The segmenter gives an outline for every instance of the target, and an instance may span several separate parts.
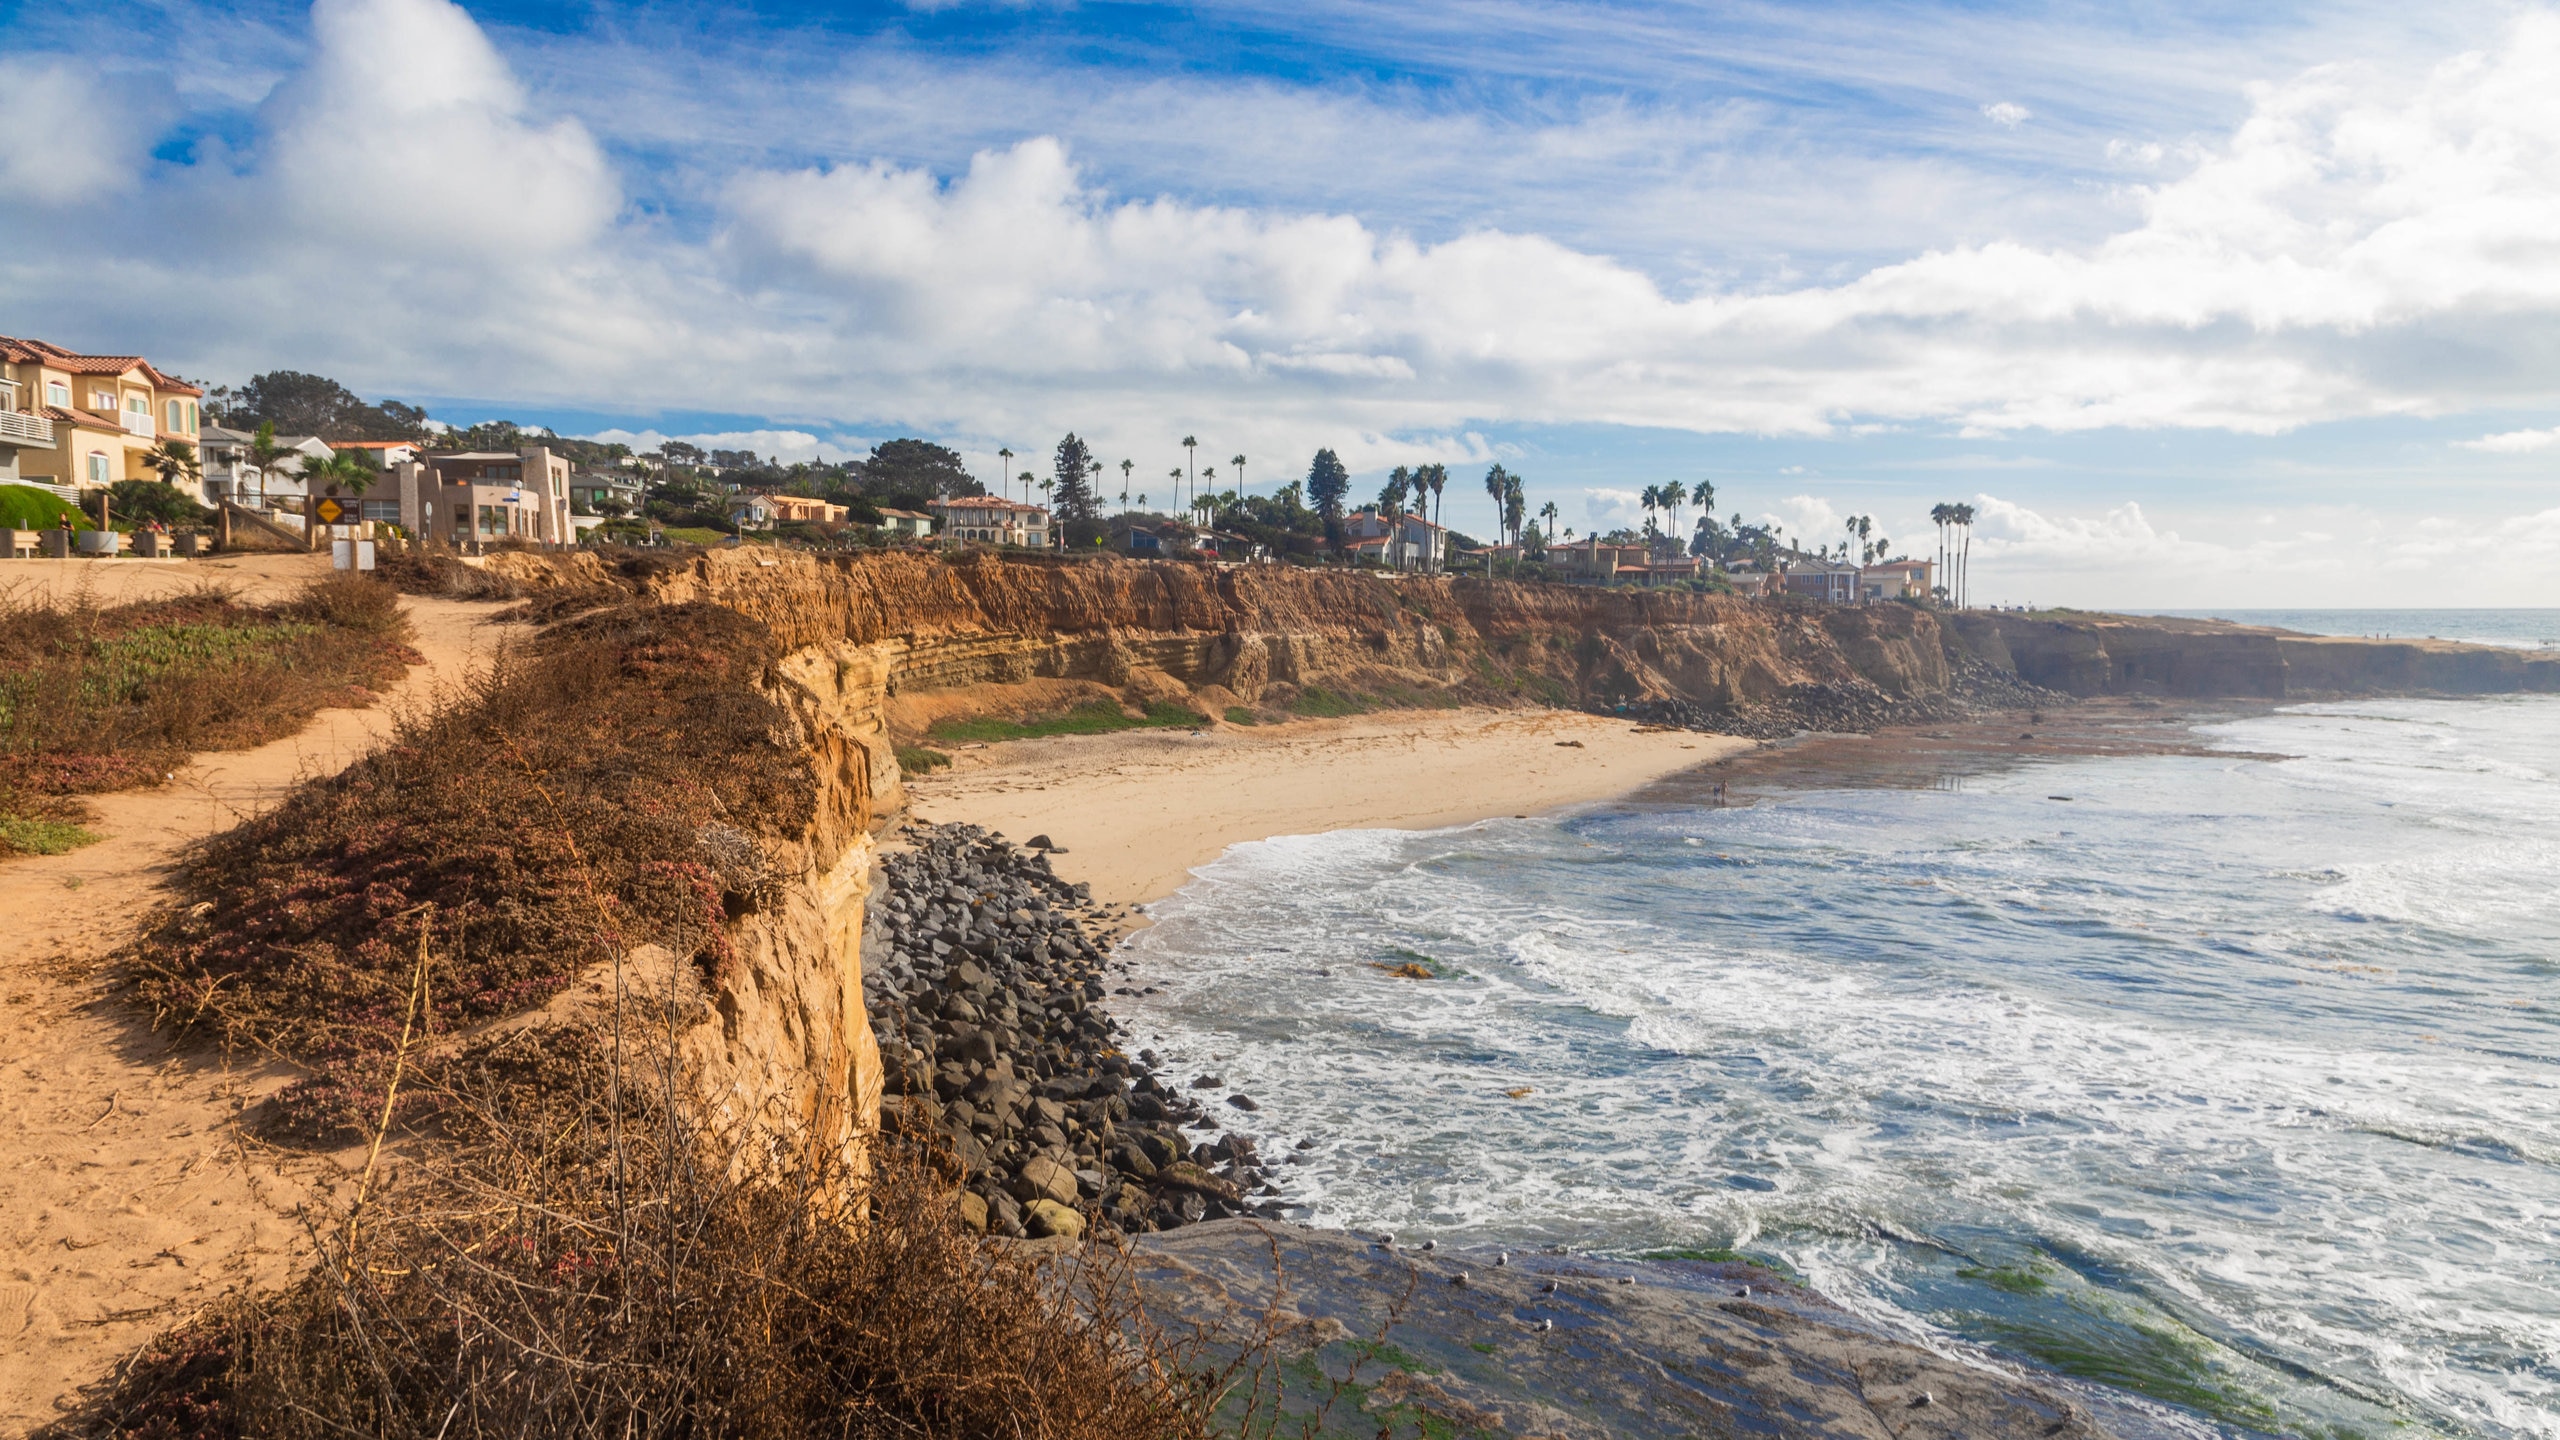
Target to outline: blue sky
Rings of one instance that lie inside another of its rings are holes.
[[[500,415],[581,434],[716,436],[768,452],[838,454],[904,432],[946,440],[993,474],[997,446],[1035,453],[1070,427],[1160,476],[1189,432],[1267,489],[1330,444],[1366,479],[1399,462],[1506,463],[1579,529],[1626,520],[1643,484],[1711,476],[1720,504],[1824,540],[1852,513],[1925,547],[1931,502],[1975,502],[1977,589],[1991,599],[2110,604],[2560,604],[2560,388],[2550,352],[2560,284],[2560,19],[2540,5],[1451,4],[454,7],[445,0],[324,0],[318,5],[0,11],[0,84],[38,118],[0,166],[0,330],[152,357],[213,382],[281,366],[319,371],[460,422]]]

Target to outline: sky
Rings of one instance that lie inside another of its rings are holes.
[[[1933,503],[1973,504],[1973,589],[1981,601],[2143,607],[2560,605],[2560,8],[2528,3],[1717,3],[1299,0],[1286,4],[468,5],[430,0],[0,8],[0,93],[13,97],[13,141],[0,149],[0,332],[152,360],[210,385],[289,367],[464,423],[502,417],[571,434],[841,458],[902,434],[951,444],[991,483],[1076,432],[1160,506],[1187,433],[1225,485],[1270,491],[1332,447],[1369,491],[1393,464],[1449,463],[1448,522],[1490,530],[1478,476],[1498,460],[1580,533],[1639,521],[1645,485],[1711,481],[1717,510],[1829,542],[1855,514],[1917,555],[1934,551]]]

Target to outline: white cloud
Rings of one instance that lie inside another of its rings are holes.
[[[1983,104],[1980,108],[1982,114],[1994,124],[2003,128],[2014,129],[2032,117],[2032,112],[2025,106],[2008,101]]]
[[[0,192],[19,202],[54,206],[120,197],[133,188],[144,146],[133,106],[110,95],[90,67],[28,57],[0,57],[0,94],[9,97],[12,134],[0,150]]]
[[[626,181],[596,137],[523,82],[462,10],[444,0],[321,0],[310,55],[218,162],[154,173],[136,199],[45,228],[8,216],[0,298],[32,330],[58,316],[170,338],[180,368],[227,379],[282,365],[333,373],[374,394],[479,396],[639,416],[667,412],[761,416],[776,435],[887,423],[945,436],[974,453],[1042,447],[1074,427],[1112,455],[1159,456],[1187,429],[1216,434],[1268,481],[1323,443],[1357,467],[1485,455],[1471,425],[1569,424],[1828,437],[1891,423],[2005,433],[2147,425],[2273,433],[2327,419],[2560,403],[2542,348],[2560,296],[2560,17],[2529,9],[2490,46],[2409,81],[2356,68],[2319,68],[2253,92],[2245,121],[2168,182],[2128,193],[2135,217],[2103,243],[1952,243],[1827,283],[1684,284],[1543,233],[1465,227],[1435,242],[1321,209],[1114,192],[1053,135],[982,150],[955,172],[891,163],[729,165],[694,176],[682,220],[622,202]],[[1597,113],[1551,137],[1559,150],[1628,148]]]
[[[1593,533],[1603,533],[1621,528],[1640,528],[1645,516],[1639,491],[1619,488],[1598,487],[1583,489],[1585,516]]]
[[[2546,429],[2531,429],[2492,434],[2472,440],[2453,442],[2457,448],[2502,454],[2515,454],[2536,452],[2560,443],[2560,427]]]
[[[668,440],[684,441],[704,450],[742,450],[787,463],[824,458],[835,460],[858,458],[867,453],[870,443],[839,436],[823,438],[810,432],[785,429],[767,429],[671,434],[652,429],[606,428],[581,437],[604,444],[622,443],[639,453],[653,453]]]

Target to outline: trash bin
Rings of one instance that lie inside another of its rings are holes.
[[[77,532],[77,548],[81,555],[102,558],[110,558],[119,554],[126,537],[121,533],[108,530],[89,530]]]
[[[141,558],[158,558],[167,553],[166,545],[167,537],[157,532],[141,531],[132,536],[134,554]]]
[[[73,532],[56,528],[40,531],[40,554],[47,558],[68,558],[72,552]]]

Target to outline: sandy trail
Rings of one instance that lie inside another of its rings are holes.
[[[170,1048],[104,995],[99,964],[161,900],[164,880],[183,846],[277,802],[300,780],[341,769],[385,736],[397,712],[453,686],[488,657],[507,628],[484,623],[499,606],[405,597],[423,656],[386,704],[322,712],[299,734],[249,751],[201,754],[161,789],[91,797],[101,843],[62,855],[0,862],[0,1133],[8,1137],[0,1178],[0,1435],[16,1435],[46,1422],[139,1343],[204,1302],[242,1286],[282,1281],[306,1247],[292,1209],[329,1180],[331,1162],[270,1153],[240,1134],[232,1117],[286,1079],[282,1069]],[[91,585],[100,601],[117,602],[222,579],[256,600],[276,599],[329,567],[326,556],[288,555],[192,562],[23,562],[0,567],[0,587]]]
[[[1069,852],[1057,862],[1061,874],[1090,883],[1098,900],[1125,905],[1168,895],[1188,881],[1190,870],[1242,841],[1351,828],[1433,829],[1500,815],[1530,814],[1620,796],[1666,776],[1754,747],[1750,740],[1675,731],[1645,731],[1627,722],[1573,712],[1460,710],[1403,712],[1252,728],[1222,726],[1201,734],[1158,730],[1013,742],[958,752],[952,770],[909,782],[913,811],[922,820],[984,824],[1019,842],[1043,832]]]

